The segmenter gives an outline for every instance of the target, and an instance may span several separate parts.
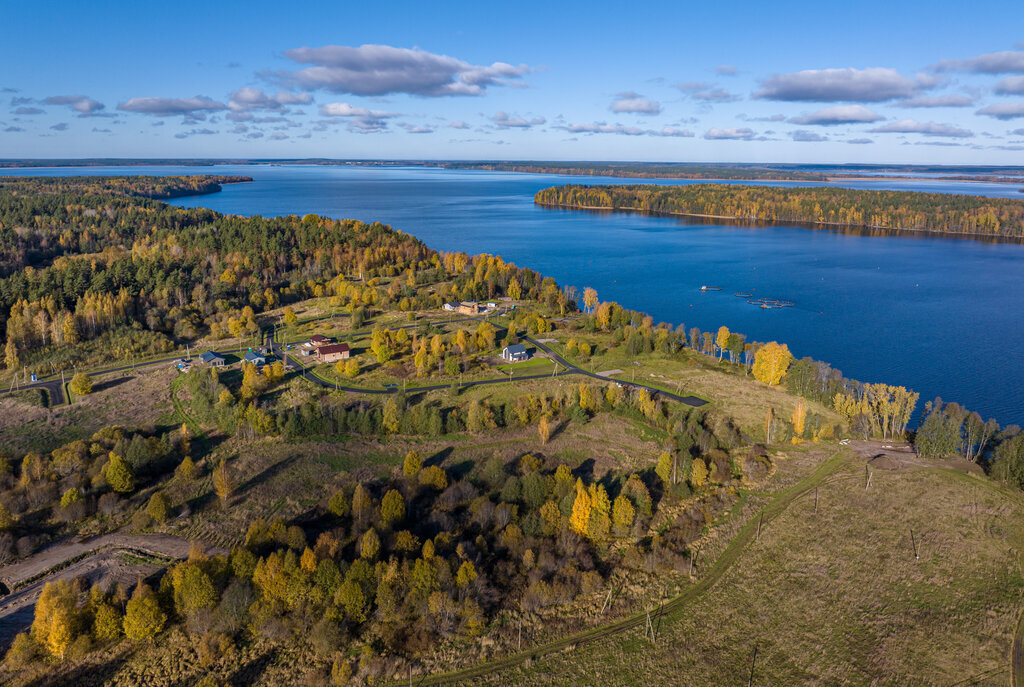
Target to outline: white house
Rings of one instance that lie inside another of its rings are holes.
[[[510,362],[519,362],[528,360],[530,355],[526,348],[521,344],[514,344],[505,347],[502,352],[501,357]]]

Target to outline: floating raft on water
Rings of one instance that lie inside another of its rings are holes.
[[[794,307],[795,302],[771,298],[753,298],[746,301],[748,302],[746,303],[758,306],[763,309],[772,309],[777,308]]]
[[[738,292],[734,294],[734,296],[742,298],[748,298],[752,297],[753,294],[751,293]]]
[[[710,286],[704,285],[700,287],[701,292],[714,291],[721,291],[723,287],[717,286]]]

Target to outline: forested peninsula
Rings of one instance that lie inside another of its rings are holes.
[[[655,214],[691,216],[754,222],[794,222],[821,226],[905,232],[913,232],[1017,239],[1024,238],[1024,201],[976,196],[893,191],[867,191],[827,187],[809,188],[781,188],[719,184],[696,184],[671,187],[652,185],[614,185],[596,186],[568,185],[543,189],[535,195],[535,202],[540,206],[617,211],[637,211]]]
[[[160,200],[187,196],[204,195],[219,192],[224,184],[245,183],[254,181],[251,177],[227,175],[179,176],[165,176],[159,177],[140,175],[128,176],[17,177],[0,177],[0,192],[11,192],[16,195],[39,194],[85,193],[100,195],[133,196]]]

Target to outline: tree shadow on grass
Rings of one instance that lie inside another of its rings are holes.
[[[548,440],[549,442],[554,439],[558,437],[564,433],[568,427],[571,421],[569,420],[565,420],[551,427],[551,432]]]
[[[124,664],[130,654],[122,654],[100,663],[89,663],[75,668],[67,672],[61,672],[55,675],[44,675],[29,683],[29,687],[60,687],[66,685],[75,685],[79,687],[108,684]]]
[[[423,463],[423,467],[435,466],[440,466],[453,452],[453,447],[447,447],[428,457]]]
[[[279,651],[277,648],[273,648],[241,666],[230,675],[227,682],[232,685],[243,686],[247,686],[255,683],[265,673],[267,669],[277,658]]]
[[[92,393],[103,391],[119,386],[135,379],[137,377],[130,375],[110,378],[94,384],[92,389]]]

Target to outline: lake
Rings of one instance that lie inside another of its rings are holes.
[[[916,236],[872,236],[787,226],[740,227],[647,216],[544,209],[534,206],[533,195],[540,188],[563,183],[637,183],[641,180],[398,167],[241,165],[237,166],[81,168],[0,170],[0,174],[239,174],[253,177],[256,183],[226,186],[222,193],[172,200],[178,206],[201,206],[228,213],[265,216],[314,213],[334,217],[384,222],[418,237],[435,249],[493,253],[569,285],[596,287],[601,298],[652,314],[656,320],[714,331],[723,324],[753,340],[787,342],[794,354],[828,361],[847,376],[866,381],[904,385],[921,393],[921,403],[938,395],[1006,424],[1024,421],[1024,245]],[[856,180],[831,184],[851,188],[960,193],[1020,198],[1019,185],[893,178]],[[762,310],[733,295],[736,291],[793,301],[793,308]],[[700,285],[722,286],[721,292],[700,293]],[[779,186],[812,186],[805,182],[768,182]],[[654,183],[696,183],[688,181],[650,180]]]

